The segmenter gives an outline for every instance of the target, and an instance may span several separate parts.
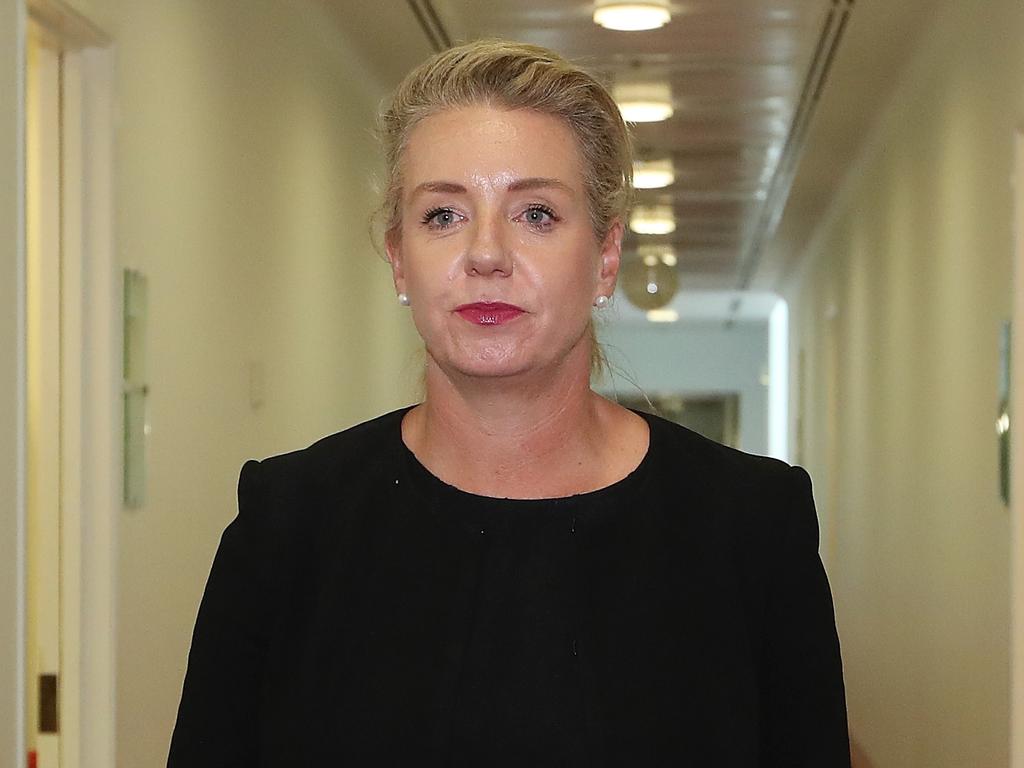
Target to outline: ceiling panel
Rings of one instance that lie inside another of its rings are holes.
[[[496,36],[548,46],[589,68],[610,85],[628,81],[654,81],[670,83],[675,113],[668,121],[632,126],[639,154],[644,157],[671,157],[676,165],[676,183],[667,190],[638,190],[639,204],[669,203],[677,214],[677,232],[659,239],[678,250],[678,269],[684,277],[701,274],[705,282],[721,289],[737,288],[743,255],[748,255],[766,206],[780,206],[785,202],[769,194],[829,12],[834,6],[833,0],[697,0],[673,4],[673,20],[661,29],[642,32],[620,32],[603,29],[592,22],[593,3],[586,0],[524,0],[513,4],[503,0],[433,0],[433,7],[452,40]],[[630,235],[624,245],[630,251],[641,239]]]

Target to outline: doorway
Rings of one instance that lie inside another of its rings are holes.
[[[25,525],[24,736],[27,765],[43,768],[83,768],[114,765],[113,716],[114,689],[113,622],[115,526],[119,504],[119,295],[112,243],[111,165],[112,151],[112,66],[108,39],[88,21],[60,3],[49,0],[31,0],[25,36],[25,295]]]

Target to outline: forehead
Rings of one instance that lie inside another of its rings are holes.
[[[402,159],[405,186],[410,187],[423,180],[491,181],[540,176],[560,179],[577,190],[582,185],[582,167],[580,153],[573,132],[565,121],[557,117],[530,110],[509,110],[480,105],[456,108],[436,113],[420,121],[411,132]]]

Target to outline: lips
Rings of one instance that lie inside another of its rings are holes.
[[[500,302],[480,302],[458,306],[454,311],[468,321],[478,325],[500,325],[509,322],[525,312],[524,310],[514,305]]]

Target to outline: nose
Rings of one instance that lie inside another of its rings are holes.
[[[512,272],[512,255],[508,246],[504,223],[498,215],[492,216],[480,216],[471,224],[472,234],[465,258],[465,269],[467,273],[485,276],[498,273],[508,277]]]

